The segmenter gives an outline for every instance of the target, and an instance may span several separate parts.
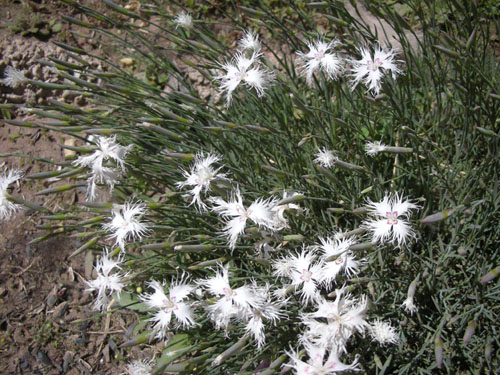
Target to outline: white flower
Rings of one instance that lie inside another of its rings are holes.
[[[88,179],[87,198],[89,201],[93,201],[97,195],[96,189],[98,184],[106,184],[109,188],[111,193],[113,191],[114,187],[118,182],[122,174],[122,170],[112,167],[105,167],[98,164],[92,165],[91,175]]]
[[[294,265],[294,258],[288,257],[284,257],[274,261],[272,264],[273,270],[274,268],[273,273],[276,277],[281,277],[279,278],[286,277],[291,278],[292,276],[293,269]]]
[[[297,375],[326,375],[349,370],[355,371],[358,370],[357,359],[350,365],[342,363],[339,358],[339,353],[335,348],[331,348],[327,357],[325,358],[327,351],[326,347],[314,345],[310,343],[306,343],[304,344],[309,361],[305,362],[301,360],[298,353],[287,353],[290,357],[292,361],[292,366],[295,370]]]
[[[337,79],[340,74],[343,70],[343,62],[335,53],[328,53],[341,42],[334,40],[328,43],[322,40],[317,40],[315,43],[307,42],[309,53],[297,52],[299,59],[299,63],[303,63],[302,74],[306,76],[306,81],[309,86],[312,86],[314,73],[319,70],[323,71],[326,75],[327,79]]]
[[[257,52],[261,50],[261,45],[257,34],[251,31],[246,31],[244,36],[239,42],[239,48],[243,51],[253,51]]]
[[[253,289],[254,294],[262,297],[262,301],[258,307],[251,307],[248,311],[247,317],[248,321],[245,327],[245,331],[253,336],[256,341],[258,349],[262,348],[265,343],[265,327],[264,322],[269,321],[274,325],[283,317],[283,313],[279,310],[284,301],[280,303],[273,302],[269,293],[270,285],[266,283],[265,287],[259,287],[254,284]]]
[[[415,279],[411,282],[407,292],[407,297],[405,301],[404,301],[402,305],[408,313],[409,312],[411,316],[412,315],[418,310],[417,306],[414,303],[414,297],[419,280],[420,275],[418,274]]]
[[[401,71],[395,64],[395,58],[396,52],[393,50],[386,51],[382,49],[377,45],[375,48],[373,59],[368,49],[362,47],[359,50],[362,57],[361,60],[350,60],[353,79],[352,84],[352,89],[354,89],[360,81],[374,94],[378,96],[381,86],[381,80],[385,73],[391,72],[394,80]]]
[[[140,299],[145,302],[148,307],[158,310],[150,321],[155,322],[153,332],[158,339],[164,339],[171,324],[172,318],[174,315],[177,321],[175,328],[183,327],[184,328],[195,326],[194,315],[191,305],[185,301],[191,293],[195,290],[194,286],[188,283],[186,283],[182,276],[180,280],[172,281],[168,289],[168,296],[165,294],[164,285],[156,281],[149,282],[149,286],[154,289],[153,293],[139,296]]]
[[[319,285],[321,281],[322,273],[322,262],[313,263],[316,257],[314,252],[303,249],[301,253],[290,257],[292,264],[290,275],[292,283],[296,290],[300,288],[301,296],[303,303],[307,304],[313,301],[318,300],[320,296],[319,291]]]
[[[334,155],[333,151],[332,151],[325,148],[321,149],[318,149],[318,153],[314,155],[317,157],[314,161],[319,164],[323,167],[325,168],[329,168],[333,167],[338,160],[338,157]]]
[[[284,215],[285,211],[291,210],[295,210],[301,212],[305,210],[298,205],[293,203],[286,203],[288,204],[277,205],[272,208],[273,213],[274,211],[275,217],[276,227],[281,228],[288,228],[288,221]],[[282,201],[288,198],[292,198],[298,196],[302,196],[302,194],[294,192],[290,194],[284,190]]]
[[[212,304],[207,305],[207,309],[212,320],[218,329],[227,327],[231,318],[238,317],[244,320],[250,310],[254,309],[258,309],[263,307],[265,300],[265,296],[256,294],[254,290],[251,286],[246,285],[236,288],[232,288],[229,282],[229,264],[223,266],[219,264],[219,269],[215,276],[199,282],[199,285],[205,288],[212,296],[216,297],[216,301]]]
[[[350,336],[355,332],[363,333],[368,324],[365,319],[365,312],[367,308],[367,299],[363,295],[359,301],[345,293],[345,287],[336,290],[336,297],[335,301],[321,300],[318,306],[317,311],[307,314],[304,323],[309,329],[304,335],[307,341],[313,342],[319,345],[334,347],[345,350],[345,345]],[[319,318],[326,319],[326,324],[315,319]]]
[[[132,362],[127,365],[127,369],[128,375],[151,375],[154,367],[156,363],[152,360],[144,359],[142,360],[137,360]]]
[[[272,295],[280,301],[286,302],[288,300],[288,296],[289,292],[293,291],[294,287],[293,286],[289,286],[285,285],[280,288],[273,290]]]
[[[137,203],[127,202],[124,204],[115,206],[112,211],[112,221],[103,225],[103,228],[108,231],[113,232],[109,237],[111,239],[115,238],[115,245],[119,245],[122,250],[124,249],[125,241],[140,239],[149,232],[147,224],[143,223],[139,221],[146,212],[146,203]]]
[[[183,175],[187,179],[184,181],[176,183],[179,188],[183,188],[185,186],[191,186],[192,188],[189,192],[193,197],[193,198],[190,204],[196,204],[200,210],[206,210],[207,206],[202,200],[200,196],[202,192],[207,193],[210,189],[210,183],[215,180],[228,180],[226,174],[218,173],[222,167],[215,168],[211,165],[220,161],[221,157],[218,155],[209,153],[206,157],[201,151],[195,157],[194,163],[189,171],[183,171]]]
[[[365,150],[367,155],[372,156],[376,155],[377,153],[382,152],[385,150],[386,150],[387,146],[383,144],[379,141],[374,141],[376,142],[368,142],[365,146]]]
[[[4,219],[9,220],[12,214],[20,209],[21,207],[20,205],[13,203],[8,200],[8,194],[7,190],[9,185],[19,180],[23,176],[23,172],[19,170],[11,169],[6,173],[0,174],[0,220]]]
[[[370,333],[373,339],[383,345],[389,344],[393,344],[397,343],[398,339],[398,335],[396,329],[390,325],[390,323],[382,321],[377,318],[370,326]]]
[[[406,311],[412,315],[418,310],[417,306],[414,303],[413,296],[408,296],[402,304]]]
[[[409,218],[411,209],[418,209],[416,205],[407,200],[403,202],[403,198],[396,193],[394,196],[385,195],[382,201],[377,203],[369,201],[367,206],[369,213],[375,217],[366,221],[361,226],[372,232],[372,242],[384,244],[387,241],[399,247],[407,242],[409,237],[416,237],[415,231],[411,228],[409,223],[405,219]]]
[[[11,66],[9,66],[4,70],[5,78],[1,80],[0,81],[1,83],[12,88],[15,88],[21,83],[27,82],[28,80],[21,71],[20,71],[16,69]]]
[[[97,149],[94,153],[86,156],[80,156],[74,163],[74,164],[87,167],[91,166],[92,167],[97,164],[102,166],[105,161],[112,160],[123,170],[125,170],[124,160],[127,154],[134,145],[122,146],[116,142],[116,136],[114,135],[110,137],[106,137],[98,136],[96,141]]]
[[[127,274],[123,275],[115,271],[121,269],[120,264],[124,261],[121,256],[114,261],[110,256],[106,248],[101,257],[97,262],[95,269],[98,277],[94,280],[86,282],[89,287],[86,291],[97,291],[98,293],[97,297],[94,303],[94,308],[98,310],[104,311],[109,302],[109,297],[115,292],[119,295],[124,286],[123,278],[127,276]]]
[[[325,262],[323,267],[321,280],[325,285],[327,289],[330,289],[331,284],[335,279],[338,274],[343,270],[347,277],[351,277],[359,272],[360,262],[355,260],[354,254],[349,249],[350,246],[354,244],[355,240],[351,238],[345,238],[341,239],[337,238],[320,238],[321,245],[319,246],[319,250],[322,251]],[[328,261],[325,260],[332,257],[336,257],[336,260]]]
[[[176,28],[180,26],[180,27],[187,28],[191,28],[193,24],[192,20],[192,16],[189,13],[181,12],[172,20],[176,24]]]
[[[80,156],[72,164],[82,167],[89,167],[91,170],[91,176],[88,180],[88,185],[87,198],[91,200],[95,199],[96,193],[96,184],[105,184],[109,186],[111,191],[125,169],[125,158],[127,154],[134,145],[122,146],[116,142],[116,136],[108,137],[101,137],[99,136],[96,141],[97,149],[94,153],[84,156]]]
[[[232,100],[232,93],[238,86],[242,82],[249,87],[255,89],[259,97],[263,96],[265,90],[275,76],[272,73],[262,68],[257,60],[262,55],[258,52],[254,52],[250,58],[245,57],[242,53],[237,53],[231,61],[221,65],[221,68],[226,71],[226,75],[219,75],[214,78],[220,82],[220,88],[222,92],[225,92],[226,100],[226,105],[229,106]]]
[[[272,210],[277,201],[274,197],[266,199],[260,198],[256,200],[246,209],[243,204],[241,195],[238,188],[233,193],[232,199],[228,202],[219,197],[209,199],[214,206],[212,210],[222,216],[231,219],[225,223],[223,234],[228,236],[229,248],[234,249],[239,236],[245,229],[248,218],[257,225],[274,231],[281,229],[277,225],[274,214]]]

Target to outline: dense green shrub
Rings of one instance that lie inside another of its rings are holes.
[[[104,278],[126,274],[115,286],[114,299],[148,318],[162,308],[151,308],[154,294],[137,293],[136,287],[151,293],[163,287],[150,281],[167,282],[166,291],[190,281],[186,291],[196,303],[192,321],[157,330],[151,335],[168,342],[156,368],[191,373],[254,373],[259,365],[264,374],[277,372],[302,345],[297,341],[307,329],[303,317],[317,310],[311,301],[319,298],[300,289],[313,276],[313,265],[304,260],[315,251],[316,262],[330,263],[348,255],[353,263],[351,272],[340,272],[335,281],[322,284],[320,293],[331,302],[340,301],[342,292],[351,294],[346,307],[363,310],[363,322],[345,329],[350,340],[329,347],[330,352],[368,373],[485,373],[498,367],[498,326],[499,204],[499,71],[492,18],[480,23],[481,14],[474,3],[439,2],[444,16],[437,21],[427,9],[431,1],[408,1],[412,25],[385,2],[367,8],[394,28],[401,45],[398,55],[372,61],[366,69],[384,73],[380,85],[367,90],[363,81],[353,88],[353,72],[362,51],[390,50],[369,26],[350,15],[339,0],[289,6],[296,18],[266,6],[221,8],[213,1],[219,19],[211,22],[192,12],[193,24],[179,24],[180,5],[167,8],[162,1],[142,1],[128,7],[106,0],[106,12],[97,11],[73,1],[66,1],[86,17],[65,19],[102,37],[102,44],[110,44],[137,63],[128,69],[103,58],[101,70],[86,63],[87,51],[64,45],[72,62],[46,62],[58,69],[62,89],[76,90],[87,98],[88,106],[80,107],[55,101],[48,107],[27,109],[45,119],[36,125],[75,136],[82,141],[77,162],[60,161],[61,169],[49,177],[71,177],[74,183],[40,192],[48,194],[84,185],[114,187],[111,202],[90,201],[58,213],[64,233],[78,233],[87,242],[74,252],[101,250],[107,244],[120,245],[98,262],[97,269]],[[272,305],[282,312],[267,320],[263,345],[244,330],[249,317],[218,323],[212,277],[225,275],[223,265],[229,266],[231,287],[225,298],[235,291],[249,294],[289,287],[285,303],[269,294],[267,301],[248,303],[247,309]],[[257,82],[240,69],[241,81],[233,92],[227,73],[238,49],[229,35],[243,36],[249,24],[261,35],[262,56],[240,51],[263,74]],[[307,52],[316,40],[339,40],[328,52],[344,60],[342,71],[324,70],[322,64],[306,83]],[[318,250],[334,237],[351,240],[343,251],[325,261]],[[375,328],[367,326],[381,320],[392,323],[385,345],[378,344]],[[135,343],[144,343],[151,333],[151,324],[143,320]],[[302,255],[302,276],[294,275],[289,257]],[[200,97],[201,87],[189,79],[190,74],[203,79],[211,95]],[[390,146],[381,152],[367,152],[370,141]],[[110,301],[108,296],[96,304],[105,311]],[[409,233],[395,239],[397,224]],[[283,215],[281,225],[269,214],[278,211]],[[85,222],[71,219],[81,210]],[[388,232],[371,235],[373,226]],[[89,282],[90,288],[99,289],[98,279]]]

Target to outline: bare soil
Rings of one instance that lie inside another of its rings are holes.
[[[69,255],[82,244],[75,239],[59,236],[38,243],[35,239],[48,233],[40,228],[42,213],[24,208],[8,221],[0,221],[0,374],[122,374],[126,361],[124,356],[139,359],[145,357],[135,348],[125,351],[117,347],[132,334],[129,328],[138,320],[132,312],[124,311],[113,314],[113,318],[96,314],[92,309],[93,298],[85,289],[84,280],[91,278],[93,254],[84,254],[68,259]],[[47,59],[48,55],[56,56],[61,52],[50,42],[54,39],[69,43],[74,43],[66,25],[61,31],[42,38],[38,35],[22,36],[6,26],[16,24],[27,18],[21,1],[0,0],[0,78],[8,64],[24,71],[27,77],[50,81],[51,73],[48,68],[40,68],[37,59]],[[23,170],[26,176],[38,172],[49,170],[48,164],[39,162],[36,157],[63,162],[67,156],[60,145],[69,140],[60,136],[54,136],[43,130],[17,127],[6,124],[4,119],[29,120],[29,113],[17,110],[4,111],[0,113],[0,170],[15,168]],[[47,182],[23,178],[18,186],[14,186],[10,194],[53,210],[71,204],[80,199],[80,193],[76,191],[68,192],[61,196],[38,196],[36,192],[49,187]],[[52,93],[30,87],[12,89],[0,84],[0,103],[16,102],[20,104],[27,102],[42,104]],[[27,1],[33,12],[46,19],[59,20],[61,14],[72,14],[60,1]],[[67,102],[78,103],[79,98],[67,96],[60,99]],[[92,49],[96,46],[84,46]]]

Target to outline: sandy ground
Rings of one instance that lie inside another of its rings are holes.
[[[92,309],[93,297],[86,291],[83,280],[91,277],[93,255],[89,253],[68,259],[69,255],[81,244],[75,239],[59,236],[43,242],[33,243],[34,239],[47,233],[36,227],[42,223],[41,213],[23,208],[10,221],[0,221],[0,374],[121,374],[126,363],[124,357],[143,358],[135,349],[125,351],[116,347],[123,342],[125,332],[138,320],[132,312],[124,311],[108,319],[97,316]],[[50,41],[55,39],[70,42],[67,27],[61,32],[53,34],[43,40],[33,36],[23,36],[4,26],[20,23],[20,12],[26,12],[21,3],[9,0],[0,0],[0,77],[8,65],[22,70],[27,77],[50,81],[53,73],[47,68],[41,68],[36,60],[63,54]],[[65,155],[60,145],[68,140],[58,135],[54,136],[43,130],[15,127],[5,123],[3,119],[27,120],[29,116],[21,111],[3,111],[0,115],[0,154],[13,153],[22,153],[24,157],[14,156],[0,158],[0,172],[9,168],[21,169],[25,176],[50,169],[46,165],[33,159],[39,158],[60,161],[64,161]],[[79,192],[68,192],[61,196],[35,196],[36,192],[48,187],[48,183],[25,178],[17,186],[13,186],[11,194],[51,209],[59,208],[79,200]],[[53,93],[28,86],[13,89],[0,85],[0,103],[10,102],[19,103],[31,102],[42,104]],[[37,2],[44,7],[35,11],[45,19],[57,19],[68,10],[57,1]],[[78,103],[79,99],[67,94],[59,99],[71,103]]]

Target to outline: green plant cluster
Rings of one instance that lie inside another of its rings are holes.
[[[62,31],[63,25],[56,19],[51,19],[47,20],[44,12],[45,8],[43,5],[31,4],[33,3],[22,1],[21,10],[18,12],[14,21],[6,23],[7,27],[15,33],[20,33],[22,37],[32,36],[43,39],[48,39],[51,35],[56,34]]]
[[[347,358],[358,352],[363,372],[374,374],[477,374],[491,372],[500,366],[499,287],[498,283],[500,210],[499,167],[500,68],[494,49],[495,26],[478,20],[485,16],[474,2],[441,1],[444,20],[436,23],[427,10],[434,2],[430,0],[407,1],[411,24],[386,2],[368,3],[368,9],[393,27],[402,45],[399,55],[405,75],[383,81],[381,94],[373,97],[360,86],[351,91],[347,76],[333,82],[318,74],[309,88],[296,65],[296,51],[307,51],[306,41],[318,39],[317,23],[320,18],[327,26],[324,38],[339,38],[342,52],[357,57],[359,46],[374,46],[383,37],[348,13],[340,0],[306,3],[306,9],[290,4],[299,21],[285,21],[264,3],[252,8],[245,5],[229,11],[216,2],[205,3],[224,17],[223,30],[243,31],[248,22],[258,26],[262,39],[265,65],[276,71],[276,80],[263,98],[246,89],[238,89],[229,108],[214,95],[203,101],[186,71],[195,71],[207,79],[214,93],[218,92],[214,78],[233,51],[208,22],[193,12],[194,23],[192,29],[175,28],[162,0],[144,1],[134,11],[108,0],[104,1],[110,11],[104,14],[73,0],[63,1],[106,27],[68,16],[64,19],[105,37],[106,42],[129,50],[136,60],[166,75],[164,80],[154,82],[105,61],[98,71],[85,62],[86,51],[60,44],[76,62],[52,61],[69,86],[86,96],[91,106],[79,107],[55,101],[49,106],[30,110],[41,118],[37,123],[9,122],[18,126],[42,127],[79,137],[84,145],[72,148],[83,155],[95,149],[88,135],[115,136],[122,145],[135,145],[126,161],[127,173],[115,188],[112,201],[122,203],[132,198],[146,202],[153,234],[127,246],[126,264],[134,276],[121,304],[141,311],[145,305],[138,303],[135,288],[144,288],[147,280],[169,280],[183,270],[198,280],[213,275],[211,268],[218,262],[230,263],[240,280],[274,281],[269,259],[255,252],[254,243],[260,236],[258,228],[249,228],[232,252],[220,234],[222,227],[218,215],[190,207],[176,183],[185,179],[183,174],[199,151],[214,152],[223,157],[224,170],[238,183],[248,203],[260,197],[281,196],[284,191],[302,193],[305,213],[288,215],[289,227],[269,242],[282,256],[331,233],[359,228],[365,216],[366,200],[380,201],[388,191],[410,196],[422,208],[412,219],[418,239],[400,249],[389,245],[362,247],[355,255],[367,260],[359,277],[348,282],[350,290],[370,295],[369,313],[397,324],[400,339],[396,345],[379,347],[367,338],[357,338],[349,344]],[[218,355],[241,342],[242,330],[235,326],[226,338],[223,332],[213,330],[206,318],[199,327],[174,336],[159,359],[159,370],[209,374],[255,372],[255,368],[266,361],[288,361],[283,352],[296,345],[299,301],[290,299],[289,318],[281,321],[271,332],[262,351],[247,343],[220,366],[210,366]],[[88,202],[45,217],[55,223],[51,235],[63,233],[75,235],[83,240],[78,252],[102,249],[107,237],[101,226],[112,210],[112,202]],[[73,179],[72,183],[45,190],[44,195],[82,187],[82,171],[68,161],[54,163],[61,167],[50,175],[36,175],[31,178],[61,177]],[[413,153],[366,155],[365,144],[374,141],[412,149]],[[314,156],[322,146],[336,151],[342,163],[328,169],[314,164]],[[419,277],[414,298],[419,310],[411,316],[400,307],[411,282]],[[147,321],[143,321],[137,330],[137,338],[126,346],[148,342]],[[177,245],[195,246],[196,251],[174,251]],[[74,217],[79,211],[95,219],[81,221]],[[214,187],[221,194],[230,194],[225,185]],[[266,369],[266,374],[279,373],[279,366]],[[418,41],[410,46],[410,35]],[[136,26],[141,20],[147,27]]]

